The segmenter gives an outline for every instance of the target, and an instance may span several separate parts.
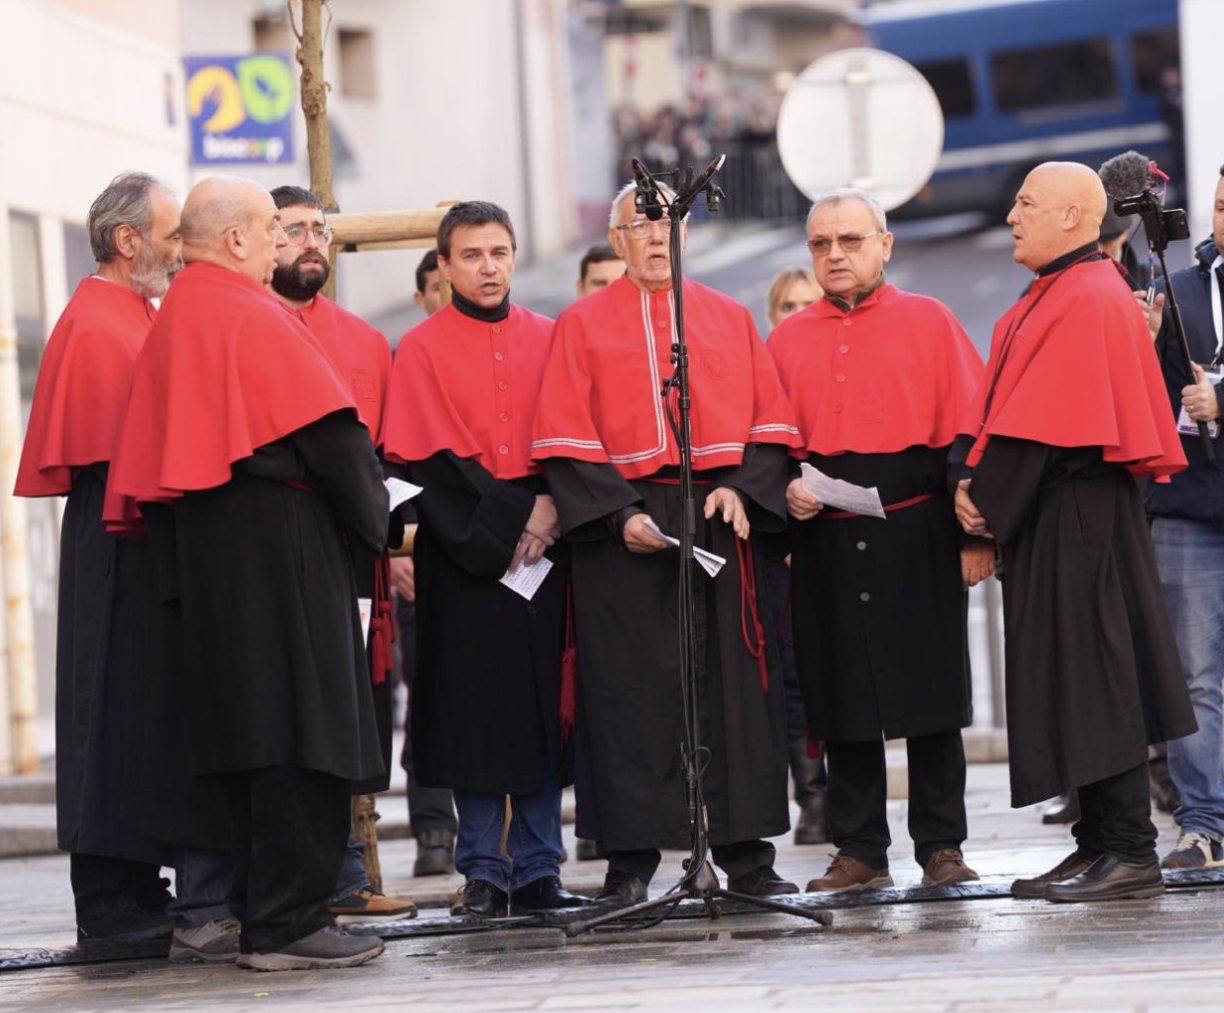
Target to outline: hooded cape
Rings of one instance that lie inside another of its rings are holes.
[[[72,489],[73,469],[113,460],[135,361],[156,314],[150,302],[124,286],[95,276],[83,279],[53,330],[43,355],[14,494],[29,497],[65,495]]]

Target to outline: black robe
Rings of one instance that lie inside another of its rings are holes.
[[[1196,726],[1136,482],[1122,465],[1103,462],[1099,448],[1063,448],[995,435],[973,472],[970,494],[1002,548],[1005,621],[1006,691],[1012,806],[1026,806],[1122,772],[1146,762],[1148,745],[1191,734]],[[952,457],[963,461],[967,438],[961,437]]]
[[[124,814],[143,831],[177,846],[227,851],[233,847],[232,817],[224,785],[214,779],[191,776],[183,749],[184,729],[188,716],[187,673],[183,651],[181,595],[179,585],[173,507],[149,503],[142,508],[147,540],[137,584],[140,601],[131,618],[131,690],[128,703],[129,734],[124,785]]]
[[[58,846],[64,851],[167,864],[171,857],[168,846],[144,833],[121,813],[128,732],[128,704],[132,641],[129,629],[140,599],[138,578],[148,549],[140,542],[107,535],[102,519],[106,477],[105,464],[77,470],[67,501],[61,530],[56,671],[56,789]]]
[[[573,556],[575,621],[578,653],[576,764],[577,835],[600,842],[607,851],[689,846],[681,751],[685,728],[679,666],[678,549],[635,555],[623,547],[620,526],[635,506],[649,514],[665,534],[678,535],[682,503],[678,486],[642,480],[627,481],[613,466],[554,457],[545,466]],[[699,696],[702,742],[710,753],[704,784],[712,844],[721,845],[783,834],[788,828],[785,692],[766,587],[762,536],[785,528],[786,449],[780,446],[748,444],[741,467],[698,473],[697,501],[696,544],[726,558],[727,564],[713,581],[695,566]],[[737,540],[728,524],[703,519],[702,503],[714,486],[729,486],[740,494],[754,529],[749,545],[758,581],[757,605],[765,637],[769,689],[764,690],[759,664],[746,645]]]
[[[960,569],[958,525],[945,488],[947,448],[915,447],[889,454],[812,455],[809,462],[827,475],[867,487],[877,487],[885,506],[934,493],[933,499],[888,513],[885,520],[866,517],[835,519],[820,516],[805,522],[792,522],[793,552],[791,569],[793,636],[810,737],[819,740],[880,740],[920,736],[965,727],[972,722],[971,684],[966,641],[966,598]]]
[[[372,559],[384,550],[389,501],[368,432],[349,412],[336,412],[258,450],[233,466],[233,479],[221,487],[187,494],[173,504],[187,678],[185,756],[191,774],[212,775],[276,765],[294,765],[352,781],[383,772],[354,584],[353,560]]]
[[[542,791],[549,765],[557,787],[570,783],[573,751],[562,740],[560,721],[561,658],[564,645],[568,551],[559,543],[546,553],[554,565],[530,602],[501,584],[538,495],[547,491],[542,476],[499,481],[479,463],[444,451],[408,466],[409,476],[425,490],[412,502],[420,520],[414,543],[416,587],[416,656],[412,682],[411,735],[415,781],[422,786],[501,794],[534,794]]]

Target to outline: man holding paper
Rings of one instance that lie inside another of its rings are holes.
[[[924,884],[948,885],[976,878],[959,850],[967,834],[964,800],[965,762],[960,730],[971,722],[970,682],[966,651],[964,583],[994,565],[991,547],[961,543],[944,484],[946,455],[984,370],[980,358],[950,310],[935,300],[887,285],[883,271],[893,246],[883,210],[867,192],[849,189],[833,191],[813,204],[807,223],[808,244],[824,299],[780,324],[767,343],[797,414],[810,466],[790,483],[787,496],[793,518],[792,591],[795,652],[811,739],[824,741],[829,767],[828,813],[837,854],[825,875],[808,883],[808,890],[862,889],[891,885],[884,739],[907,739],[910,792],[909,826]]]
[[[571,771],[572,665],[561,671],[567,632],[567,561],[548,484],[529,456],[531,432],[553,322],[509,302],[516,247],[512,223],[503,208],[472,200],[450,207],[440,226],[437,245],[440,271],[453,288],[453,301],[404,336],[394,359],[383,432],[384,453],[425,490],[414,500],[420,520],[415,540],[417,657],[412,689],[413,768],[420,785],[453,789],[459,820],[455,865],[467,881],[452,913],[481,917],[502,917],[509,910],[545,910],[585,904],[561,887],[558,864],[562,856],[560,791]]]
[[[599,841],[610,861],[601,901],[622,904],[642,900],[660,860],[659,848],[688,847],[680,745],[684,738],[677,611],[678,555],[665,537],[680,533],[679,454],[660,396],[662,380],[671,376],[674,311],[667,220],[653,223],[635,211],[632,183],[613,200],[609,240],[627,264],[627,275],[565,310],[555,328],[535,426],[533,455],[545,463],[565,535],[573,547],[577,645],[582,669],[577,690],[577,836]],[[696,545],[727,561],[718,576],[696,573],[699,700],[703,739],[710,752],[704,782],[714,860],[730,875],[729,889],[759,896],[797,891],[773,870],[774,847],[763,839],[788,830],[784,693],[767,598],[755,590],[764,566],[757,533],[784,529],[787,448],[797,445],[798,432],[777,375],[745,307],[697,283],[685,282],[684,303],[691,368],[693,457],[697,491]]]

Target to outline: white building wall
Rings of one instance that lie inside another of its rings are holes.
[[[1224,161],[1224,117],[1220,112],[1219,65],[1221,42],[1224,37],[1224,3],[1219,0],[1180,0],[1181,63],[1184,103],[1187,167],[1187,188],[1192,242],[1196,243],[1211,234],[1212,198],[1220,178],[1220,168]]]

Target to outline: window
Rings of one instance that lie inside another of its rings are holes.
[[[919,64],[915,66],[932,86],[940,103],[945,119],[971,116],[977,110],[968,61],[962,59]]]
[[[377,90],[374,59],[374,38],[369,30],[342,29],[338,31],[340,74],[340,94],[349,98],[372,99],[377,98]]]
[[[18,342],[18,364],[22,402],[27,412],[32,399],[45,339],[42,270],[37,218],[29,214],[13,211],[10,215],[10,242],[12,257],[14,303]]]
[[[292,36],[287,18],[281,13],[256,18],[253,23],[254,49],[259,52],[293,53],[296,49],[296,43]]]
[[[1179,68],[1180,56],[1178,30],[1174,27],[1136,34],[1131,41],[1131,51],[1136,87],[1139,91],[1155,94],[1162,92],[1165,86],[1161,81],[1164,70]]]
[[[1108,38],[1103,37],[1072,43],[996,53],[991,57],[991,68],[998,111],[1008,113],[1057,105],[1107,100],[1117,96],[1117,81],[1111,44]]]
[[[90,247],[87,230],[79,225],[64,223],[64,234],[66,291],[71,295],[83,279],[94,273],[96,266]]]

